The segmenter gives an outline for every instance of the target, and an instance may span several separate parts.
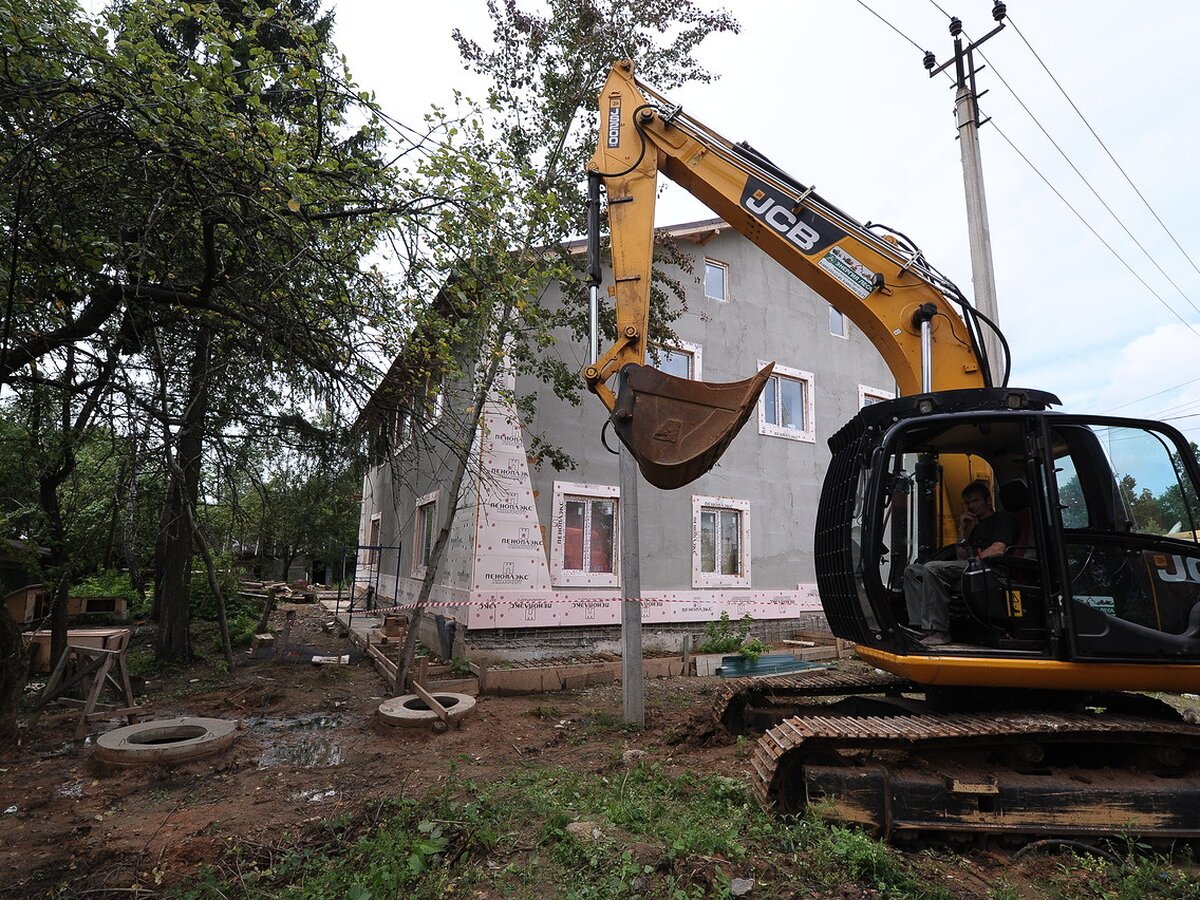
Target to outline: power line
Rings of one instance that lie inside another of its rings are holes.
[[[1111,207],[1077,166],[1062,147],[1048,131],[1020,96],[999,71],[999,70],[986,56],[980,48],[978,51],[984,62],[990,66],[998,79],[1013,97],[1059,154],[1081,180],[1112,218],[1141,251],[1152,264],[1190,306],[1198,313],[1200,313],[1200,309],[1169,274],[1162,267],[1150,252],[1134,234],[1121,218]],[[944,9],[935,2],[935,0],[930,0],[931,3],[944,14],[946,14]],[[1042,63],[1043,69],[1047,67]],[[1077,107],[1075,112],[1079,113]],[[1038,62],[1042,62],[1039,57]],[[1052,79],[1054,75],[1049,75]],[[1104,146],[1102,141],[1100,146]],[[1150,213],[1154,213],[1153,208]],[[1143,202],[1146,202],[1143,196]],[[1050,74],[1048,69],[1045,70]],[[1071,102],[1069,97],[1066,98]],[[1096,136],[1094,131],[1091,132]],[[1062,89],[1060,85],[1060,92]],[[1087,124],[1086,120],[1083,121]]]
[[[1189,305],[1199,314],[1200,309],[1164,269],[1098,192],[1058,143],[1050,134],[1013,88],[1006,81],[994,64],[993,65],[980,50],[980,55],[992,68],[996,76],[1006,88],[1043,134],[1114,220],[1154,266]]]
[[[1160,395],[1200,381],[1200,377],[1198,377],[1173,386],[1127,402],[1111,408],[1107,410],[1105,414],[1109,413]]]
[[[913,46],[920,52],[925,53],[923,48],[897,27],[861,0],[856,0],[861,6],[877,18]]]
[[[1010,147],[1042,180],[1047,186],[1079,220],[1130,273],[1173,315],[1184,325],[1188,332],[1200,339],[1200,334],[1195,331],[1193,325],[1189,323],[1152,288],[1099,233],[1088,221],[1009,138],[999,126],[992,120],[994,128]]]
[[[1195,271],[1200,275],[1200,268],[1179,242],[1123,168],[1071,98],[1022,33],[1010,16],[1008,20],[1012,27],[1082,121],[1139,198],[1190,264]]]

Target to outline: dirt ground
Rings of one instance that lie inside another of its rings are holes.
[[[342,667],[271,661],[238,665],[231,674],[218,673],[210,661],[148,679],[142,699],[156,717],[211,716],[241,721],[242,731],[234,746],[222,755],[173,769],[151,767],[105,774],[89,760],[95,736],[124,723],[122,719],[100,724],[84,745],[71,742],[78,713],[55,708],[25,735],[21,746],[0,756],[0,896],[135,895],[134,885],[159,893],[240,842],[267,844],[286,835],[298,835],[342,814],[357,814],[382,798],[424,790],[450,776],[452,760],[459,775],[483,782],[535,761],[596,773],[618,766],[625,749],[642,749],[666,769],[749,777],[748,753],[736,745],[702,746],[687,737],[714,701],[719,678],[670,678],[647,683],[647,728],[630,733],[620,728],[621,684],[536,696],[480,698],[474,719],[443,734],[378,726],[372,712],[387,695],[387,686],[366,658]],[[945,876],[961,896],[985,897],[1001,873],[1011,883],[1015,867],[1005,855],[960,856]],[[320,609],[302,606],[295,633],[298,642],[332,653],[348,652],[348,640],[322,631]]]
[[[89,759],[96,736],[126,723],[122,720],[101,721],[83,744],[72,742],[78,711],[52,706],[16,749],[0,753],[0,896],[40,896],[68,882],[67,894],[89,889],[169,886],[244,837],[261,844],[288,833],[293,834],[391,795],[422,790],[446,778],[452,759],[463,776],[484,781],[532,758],[592,772],[612,765],[626,748],[649,749],[658,759],[702,771],[728,771],[730,748],[683,748],[662,743],[692,715],[697,701],[707,707],[716,679],[665,679],[647,685],[647,729],[628,736],[618,726],[622,700],[620,684],[538,696],[482,697],[471,720],[443,734],[376,725],[372,715],[389,688],[365,657],[345,667],[269,661],[236,666],[231,674],[217,674],[209,662],[148,679],[140,701],[158,718],[209,716],[241,721],[243,730],[232,748],[220,756],[175,768],[145,767],[105,774]],[[293,634],[295,642],[333,654],[350,652],[349,640],[320,629],[325,616],[315,607],[302,607]],[[586,730],[586,740],[570,739]]]

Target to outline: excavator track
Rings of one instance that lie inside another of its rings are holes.
[[[792,675],[742,678],[728,680],[714,704],[714,718],[726,732],[733,735],[761,732],[806,708],[809,698],[826,698],[853,695],[893,695],[924,690],[915,683],[888,673],[856,673],[824,668]]]
[[[791,717],[765,732],[752,756],[754,790],[764,806],[782,814],[798,814],[811,805],[830,817],[866,828],[884,839],[965,839],[988,835],[1017,838],[1126,836],[1171,841],[1200,839],[1200,729],[1186,723],[1139,716],[1092,713],[1027,713],[848,716],[813,708],[809,714]]]

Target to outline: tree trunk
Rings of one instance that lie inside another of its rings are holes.
[[[282,571],[281,580],[287,582],[290,569],[295,559],[299,554],[297,548],[289,548],[285,550]]]
[[[19,700],[26,684],[28,669],[28,656],[24,649],[20,628],[11,615],[6,605],[0,603],[0,746],[15,744],[18,733],[17,720]]]
[[[188,523],[188,510],[195,508],[198,498],[204,424],[208,403],[208,386],[212,330],[202,326],[198,334],[189,381],[188,401],[178,438],[175,459],[172,465],[165,520],[161,596],[156,592],[159,620],[155,649],[156,659],[189,662],[193,657],[190,635],[190,580],[194,533]]]
[[[67,595],[69,590],[68,563],[66,543],[67,539],[57,489],[73,467],[62,461],[56,470],[42,474],[39,478],[39,497],[49,530],[49,556],[47,568],[53,580],[49,583],[51,639],[50,652],[51,667],[55,664],[67,647]]]

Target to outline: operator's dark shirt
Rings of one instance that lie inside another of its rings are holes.
[[[1011,514],[1003,510],[995,510],[991,515],[984,519],[980,520],[968,537],[968,543],[975,552],[985,549],[998,541],[1003,543],[1007,547],[1017,543],[1020,533],[1019,525]]]

